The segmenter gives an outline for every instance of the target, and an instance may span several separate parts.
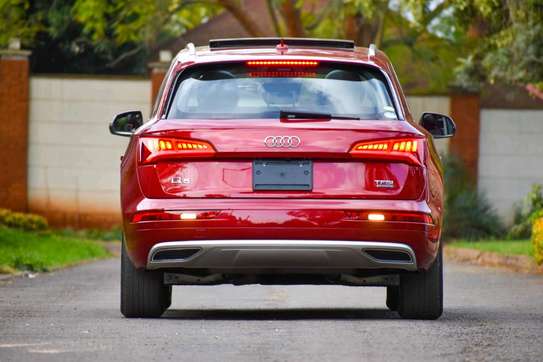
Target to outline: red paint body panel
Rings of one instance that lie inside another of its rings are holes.
[[[443,209],[443,183],[441,166],[431,138],[427,132],[413,122],[397,78],[387,58],[380,52],[369,60],[366,49],[355,50],[289,49],[288,55],[278,55],[274,49],[214,51],[202,50],[196,55],[180,54],[166,77],[165,90],[171,89],[176,74],[192,64],[267,59],[276,57],[363,64],[381,69],[388,79],[400,120],[372,121],[333,120],[329,121],[283,122],[277,119],[212,121],[160,119],[170,91],[162,93],[154,117],[132,137],[121,166],[121,200],[127,249],[131,259],[137,267],[145,267],[150,248],[157,243],[168,241],[228,239],[293,239],[371,241],[395,242],[407,244],[414,250],[419,268],[426,269],[431,265],[438,251]],[[309,191],[252,191],[252,160],[268,158],[309,159],[313,161],[313,189]],[[141,166],[139,138],[150,136],[202,140],[210,143],[217,152],[211,157],[202,159],[172,159]],[[355,143],[382,139],[411,138],[423,140],[422,165],[417,165],[391,160],[359,159],[348,153]],[[370,222],[360,217],[362,211],[406,211],[430,214],[433,224],[413,222]],[[213,217],[202,220],[155,221],[132,222],[135,214],[147,210],[211,212]],[[297,149],[269,149],[262,141],[269,136],[299,136],[303,143]],[[393,180],[394,187],[387,189],[375,187],[375,180]],[[181,184],[171,182],[174,177],[190,180]]]

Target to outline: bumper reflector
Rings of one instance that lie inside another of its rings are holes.
[[[195,212],[191,211],[172,211],[153,210],[149,211],[145,211],[137,212],[132,218],[133,223],[149,221],[177,221],[206,220],[218,220],[225,217],[225,214],[221,211],[199,211]]]
[[[380,213],[369,213],[368,216],[368,220],[371,221],[384,221],[385,219],[385,215]]]

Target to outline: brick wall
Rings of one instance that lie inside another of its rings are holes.
[[[26,165],[27,161],[28,119],[29,68],[28,59],[29,52],[14,50],[0,51],[0,144],[1,148],[0,157],[1,170],[0,175],[0,207],[21,211],[27,211],[27,170]]]
[[[462,160],[471,179],[472,185],[477,185],[478,179],[479,149],[480,127],[480,98],[478,94],[451,94],[450,115],[455,121],[457,126],[456,135],[450,140],[450,152]]]
[[[28,179],[29,208],[48,217],[53,224],[80,226],[108,226],[119,223],[120,218],[119,203],[119,160],[125,149],[128,139],[111,135],[108,130],[108,124],[116,113],[129,110],[141,110],[147,116],[150,111],[149,103],[150,84],[148,80],[134,79],[47,77],[37,76],[30,79],[30,97]]]

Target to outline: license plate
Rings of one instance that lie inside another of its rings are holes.
[[[299,190],[308,191],[312,190],[313,180],[313,169],[312,161],[308,160],[255,160],[253,163],[253,190]]]

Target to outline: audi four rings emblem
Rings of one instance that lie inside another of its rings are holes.
[[[295,148],[301,146],[301,139],[297,136],[267,136],[264,140],[265,145],[270,148]]]

